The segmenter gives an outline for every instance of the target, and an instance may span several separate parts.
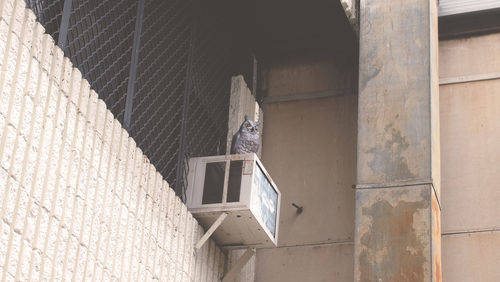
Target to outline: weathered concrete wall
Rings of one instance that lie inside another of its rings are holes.
[[[500,162],[500,33],[444,41],[440,41],[440,80],[475,80],[482,77],[498,77],[490,80],[446,84],[440,86],[441,110],[442,185],[443,277],[444,281],[500,281],[500,258],[498,248],[500,241],[500,174],[498,169]]]
[[[196,254],[192,247],[204,232],[172,190],[113,116],[79,72],[55,45],[52,39],[35,20],[34,14],[25,8],[25,0],[1,0],[0,5],[0,188],[0,273],[3,281],[79,280],[90,279],[101,281],[128,279],[132,281],[218,281],[224,270],[225,256],[211,240]]]
[[[264,135],[263,162],[282,192],[282,205],[280,217],[279,245],[283,246],[310,243],[345,242],[353,240],[353,213],[354,195],[351,187],[355,178],[355,138],[356,96],[349,95],[339,97],[265,105],[266,123],[266,134]],[[304,212],[298,215],[291,202],[303,207]],[[328,222],[328,224],[318,224],[318,222]]]
[[[283,58],[272,63],[267,70],[267,95],[264,106],[265,123],[262,160],[282,193],[279,242],[279,248],[257,250],[256,281],[262,282],[309,281],[352,281],[353,251],[354,192],[351,187],[355,180],[356,156],[356,114],[357,97],[353,94],[356,82],[355,63],[344,58],[337,58],[326,52],[312,53]],[[303,207],[303,212],[299,215],[292,202]],[[327,93],[328,97],[318,98],[314,93]],[[271,100],[277,97],[285,100]]]

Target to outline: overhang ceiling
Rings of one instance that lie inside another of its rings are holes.
[[[356,52],[357,40],[341,5],[339,0],[219,0],[220,7],[228,18],[227,21],[234,23],[238,30],[238,34],[252,49],[260,57],[270,57],[287,53],[317,50],[332,50],[342,56]]]

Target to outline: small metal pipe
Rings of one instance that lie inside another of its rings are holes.
[[[184,95],[181,122],[179,148],[175,186],[174,190],[179,197],[184,201],[186,201],[185,197],[183,197],[184,192],[183,183],[183,179],[182,179],[184,167],[183,167],[185,155],[186,145],[187,124],[187,120],[189,116],[189,99],[191,91],[191,76],[193,56],[193,42],[195,34],[196,24],[195,20],[196,16],[194,15],[192,23],[191,28],[189,43],[188,58],[186,70],[185,91]]]
[[[298,204],[292,203],[292,207],[293,206],[297,209],[296,213],[297,211],[297,214],[299,214],[303,212],[303,207],[301,206],[296,205]]]
[[[253,66],[252,69],[253,72],[252,77],[252,93],[255,99],[257,99],[257,77],[258,71],[257,73],[258,63],[256,57],[253,53],[252,55]]]

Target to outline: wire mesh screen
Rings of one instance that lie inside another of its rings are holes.
[[[59,34],[59,29],[61,24],[61,20],[64,0],[25,0],[26,6],[32,10],[36,16],[38,21],[44,26],[46,33],[51,35],[56,42],[57,42]]]
[[[123,121],[129,73],[133,39],[134,35],[137,1],[131,0],[73,0],[68,29],[67,42],[65,53],[88,81],[93,89],[97,92],[118,120]]]
[[[201,1],[195,10],[195,21],[193,25],[188,92],[188,106],[186,115],[187,121],[185,128],[185,147],[181,147],[181,154],[184,154],[186,160],[190,157],[217,155],[221,155],[226,153],[227,124],[229,106],[230,78],[236,66],[235,45],[232,41],[232,30],[225,25],[221,18],[213,15],[216,13],[207,1]],[[177,177],[182,191],[185,191],[186,178],[189,168],[185,162],[183,171],[184,175],[179,174]]]
[[[188,157],[225,154],[231,76],[252,65],[241,66],[241,62],[247,62],[251,56],[233,36],[237,27],[224,21],[224,12],[211,1],[195,0],[57,0],[25,0],[28,7],[34,10],[38,19],[57,42],[66,42],[61,45],[67,55],[104,101],[115,117],[126,125],[125,116],[130,115],[129,132],[143,151],[180,196],[186,187],[185,176],[189,169],[186,165]],[[66,27],[63,12],[68,19]],[[69,3],[71,9],[63,9]],[[137,65],[133,62],[137,53]],[[67,38],[63,38],[67,28]],[[245,77],[250,75],[245,71]]]
[[[186,90],[186,75],[188,60],[192,17],[190,12],[191,8],[191,1],[181,0],[154,0],[145,2],[139,58],[130,133],[140,147],[171,185],[175,184],[180,142],[183,103]]]

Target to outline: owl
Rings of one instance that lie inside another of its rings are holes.
[[[245,116],[245,120],[240,127],[239,131],[233,136],[231,150],[231,154],[238,154],[255,153],[258,151],[260,143],[260,135],[258,129],[259,124],[260,126],[260,121],[253,121],[248,119],[248,116]]]

